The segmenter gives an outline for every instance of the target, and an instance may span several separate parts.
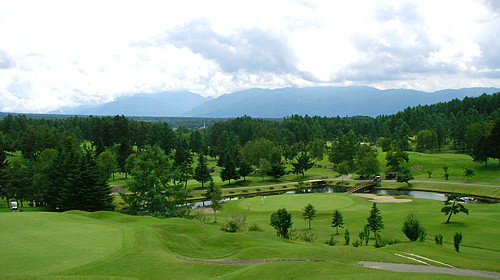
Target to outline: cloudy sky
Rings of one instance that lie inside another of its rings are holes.
[[[366,85],[383,88],[410,88],[428,91],[450,88],[481,86],[500,87],[500,1],[495,0],[341,1],[268,1],[202,1],[113,1],[18,0],[0,2],[0,112],[45,112],[68,106],[106,102],[123,95],[178,90],[188,90],[206,96],[215,96],[253,87],[274,88],[291,86]]]

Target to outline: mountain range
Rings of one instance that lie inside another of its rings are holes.
[[[238,117],[244,115],[263,118],[280,118],[294,114],[315,116],[353,116],[358,115],[373,116],[393,114],[410,106],[425,105],[449,101],[456,98],[475,97],[484,93],[489,94],[500,92],[500,88],[473,88],[449,89],[432,92],[427,92],[408,89],[394,89],[380,90],[372,87],[362,86],[348,86],[344,87],[307,87],[303,88],[293,87],[274,89],[262,89],[258,88],[245,90],[223,95],[216,98],[207,98],[193,92],[165,92],[153,94],[139,94],[120,98],[112,102],[93,106],[81,106],[49,112],[55,114],[145,116],[168,117],[191,117],[224,118]]]

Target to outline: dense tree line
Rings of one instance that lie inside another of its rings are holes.
[[[377,150],[372,147],[378,144],[387,154],[387,166],[392,170],[404,174],[401,164],[408,161],[407,151],[413,149],[422,152],[440,151],[445,145],[457,151],[470,154],[473,160],[487,164],[488,158],[500,158],[500,93],[430,105],[410,107],[397,114],[373,118],[360,116],[348,117],[291,116],[278,120],[255,119],[247,116],[217,122],[203,130],[193,130],[180,126],[174,130],[165,122],[138,121],[121,116],[107,117],[74,117],[50,119],[28,118],[23,115],[8,115],[0,119],[0,196],[8,198],[44,204],[51,208],[65,210],[70,209],[97,210],[110,208],[106,183],[115,172],[130,173],[138,184],[140,178],[152,180],[148,173],[164,172],[166,177],[156,178],[157,182],[144,182],[134,186],[136,198],[131,196],[126,198],[134,213],[157,213],[163,216],[181,215],[173,209],[163,211],[173,205],[178,205],[187,194],[187,181],[194,178],[203,184],[212,180],[206,162],[207,158],[216,159],[222,180],[230,182],[249,175],[257,169],[259,174],[277,179],[286,174],[284,161],[290,162],[294,168],[290,172],[302,175],[326,154],[342,174],[354,172],[369,178],[378,172]],[[100,198],[87,198],[87,204],[75,198],[94,188],[98,188],[94,192],[102,194]],[[10,162],[5,159],[5,153],[16,153],[20,151],[24,160]],[[161,169],[147,169],[152,159],[162,163]],[[157,153],[161,158],[155,159],[151,153]],[[91,200],[96,204],[88,208]]]

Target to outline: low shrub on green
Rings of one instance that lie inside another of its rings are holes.
[[[436,234],[434,239],[437,246],[438,245],[442,245],[443,243],[443,235],[441,234]]]

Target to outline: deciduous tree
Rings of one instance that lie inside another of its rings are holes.
[[[289,238],[289,230],[293,224],[292,219],[292,215],[284,208],[282,208],[272,213],[270,220],[270,225],[276,229],[277,233],[277,235],[287,239]]]

